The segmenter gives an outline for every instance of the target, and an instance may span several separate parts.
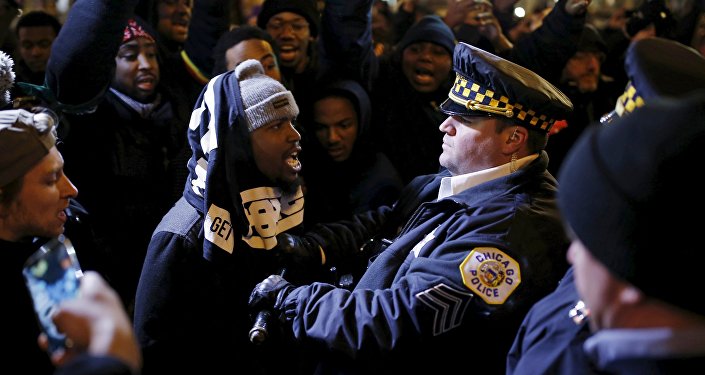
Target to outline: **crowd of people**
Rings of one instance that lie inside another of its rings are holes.
[[[676,265],[704,260],[692,234],[699,224],[680,213],[685,206],[698,211],[697,156],[705,138],[705,5],[694,1],[675,9],[662,0],[645,0],[634,8],[617,11],[606,25],[593,22],[589,0],[560,0],[534,14],[532,25],[511,15],[516,1],[449,0],[442,12],[426,9],[422,1],[406,0],[393,9],[380,0],[262,0],[243,20],[234,20],[234,3],[216,0],[75,0],[63,21],[47,9],[21,13],[22,1],[0,0],[0,91],[0,247],[12,258],[2,279],[16,307],[4,311],[14,350],[3,358],[32,374],[273,373],[320,374],[447,373],[463,364],[488,374],[673,374],[705,370],[705,307],[692,291],[703,284],[695,270]],[[36,321],[32,299],[21,274],[26,259],[57,235],[72,239],[83,271],[79,295],[56,306],[52,319],[66,339],[61,350],[48,352],[48,339]]]

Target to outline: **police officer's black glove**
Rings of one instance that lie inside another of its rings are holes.
[[[324,263],[322,250],[319,243],[307,236],[298,236],[287,233],[281,233],[276,236],[278,242],[276,248],[279,252],[280,259],[282,260],[283,266],[287,267],[292,266],[296,269],[307,269],[313,267],[319,267]]]
[[[276,275],[272,275],[256,285],[251,294],[248,303],[251,313],[256,314],[263,310],[269,310],[273,312],[276,317],[283,321],[287,320],[284,308],[284,303],[287,296],[295,289],[293,285],[287,281],[282,276]]]

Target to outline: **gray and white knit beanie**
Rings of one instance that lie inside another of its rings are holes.
[[[295,118],[299,113],[299,109],[291,92],[287,90],[281,83],[264,74],[264,70],[260,62],[254,59],[250,59],[243,62],[235,68],[235,75],[239,82],[241,95],[245,109],[245,114],[248,124],[248,130],[253,131],[264,125],[276,120],[289,119]]]

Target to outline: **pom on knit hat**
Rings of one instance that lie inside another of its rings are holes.
[[[259,61],[251,59],[243,62],[235,68],[235,75],[239,83],[249,131],[253,131],[275,120],[290,119],[296,118],[300,112],[291,92],[287,90],[281,83],[264,74],[264,69]]]
[[[14,84],[15,80],[15,74],[13,70],[14,62],[12,58],[4,52],[0,50],[0,107],[4,107],[10,103],[11,99],[10,91]]]

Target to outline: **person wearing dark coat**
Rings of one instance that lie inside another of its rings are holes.
[[[567,256],[574,270],[575,287],[588,312],[585,320],[592,334],[582,344],[583,354],[600,374],[671,374],[702,373],[705,369],[705,302],[696,294],[704,285],[702,275],[693,268],[705,261],[698,236],[682,235],[699,232],[700,222],[680,213],[685,206],[698,211],[705,208],[703,202],[692,198],[700,193],[700,187],[692,181],[692,171],[699,167],[702,150],[705,145],[705,89],[678,98],[658,98],[636,109],[631,115],[615,119],[610,125],[591,127],[574,147],[560,172],[559,209],[574,234]],[[570,374],[587,371],[578,362]],[[694,267],[673,267],[674,263],[686,262]]]
[[[600,373],[586,356],[583,346],[590,333],[586,318],[587,312],[584,302],[580,300],[574,284],[573,271],[569,270],[561,281],[556,290],[535,304],[524,319],[507,357],[507,374],[546,374],[561,373],[594,374]],[[672,40],[654,37],[635,42],[628,49],[624,68],[629,78],[629,84],[617,101],[614,110],[601,119],[606,126],[617,119],[628,115],[658,98],[680,98],[705,87],[705,58],[692,49]],[[665,123],[661,126],[668,127],[670,123]]]
[[[371,105],[368,94],[361,85],[351,80],[339,80],[324,85],[318,94],[311,112],[313,117],[310,122],[306,120],[302,121],[306,130],[302,145],[303,149],[302,158],[304,165],[303,175],[305,180],[307,201],[305,223],[310,226],[315,223],[336,221],[348,218],[355,214],[378,208],[383,205],[391,205],[396,201],[403,186],[398,173],[384,154],[375,149],[372,130],[371,116]]]
[[[280,275],[271,275],[251,291],[250,302],[251,311],[268,310],[277,319],[286,348],[302,347],[316,373],[375,374],[404,373],[451,373],[464,363],[480,374],[504,374],[505,354],[526,311],[537,300],[548,293],[568,267],[563,258],[568,244],[555,202],[556,181],[546,170],[548,156],[543,150],[550,127],[573,109],[569,99],[552,85],[529,70],[462,42],[454,50],[455,83],[440,107],[448,117],[438,128],[444,134],[440,164],[446,168],[440,173],[416,177],[403,191],[394,207],[384,207],[341,222],[319,225],[297,239],[312,258],[331,257],[344,251],[356,251],[369,239],[383,232],[385,245],[374,257],[353,291],[323,282],[296,287]]]
[[[137,284],[151,234],[161,218],[176,201],[175,185],[182,184],[185,179],[177,179],[175,170],[186,166],[172,164],[185,143],[185,130],[188,123],[188,111],[178,106],[168,91],[160,86],[160,71],[153,37],[133,19],[123,25],[122,43],[113,58],[116,68],[110,88],[101,97],[94,111],[89,114],[67,114],[62,149],[67,165],[66,169],[82,192],[82,203],[92,217],[97,240],[109,259],[105,277],[119,293],[126,306],[131,310]],[[58,47],[63,42],[57,39]]]
[[[6,257],[4,271],[0,277],[8,301],[12,301],[12,308],[3,309],[0,317],[9,324],[4,337],[12,344],[13,350],[3,359],[5,364],[31,374],[85,374],[88,367],[93,374],[131,374],[139,368],[139,357],[115,355],[132,350],[133,354],[138,354],[135,339],[113,344],[112,335],[106,334],[101,337],[112,344],[107,346],[103,345],[89,354],[86,346],[68,347],[64,350],[49,350],[46,336],[42,336],[42,346],[38,345],[40,327],[28,286],[23,277],[23,269],[28,263],[28,259],[37,253],[44,244],[55,238],[76,238],[69,224],[74,221],[70,212],[72,201],[79,192],[63,171],[64,161],[56,145],[56,127],[58,116],[46,108],[36,107],[32,110],[0,110],[0,147],[4,150],[0,159],[0,249]],[[126,313],[116,296],[110,310],[122,319],[119,331],[132,338]],[[80,329],[83,325],[74,323],[61,326],[61,331]],[[90,313],[92,307],[81,307],[79,313]],[[104,323],[112,324],[111,317],[105,317]],[[82,248],[82,253],[96,250],[91,248]],[[66,364],[66,368],[61,367],[55,368],[60,363]],[[77,344],[85,342],[82,337]]]
[[[28,257],[51,237],[59,235],[62,231],[76,243],[79,260],[87,270],[90,264],[85,254],[101,251],[96,247],[79,245],[79,236],[75,233],[84,233],[85,218],[75,214],[83,212],[75,200],[76,190],[63,173],[58,150],[53,149],[54,143],[47,141],[49,132],[18,140],[6,135],[20,136],[34,133],[26,130],[42,124],[31,115],[21,116],[27,122],[24,132],[10,131],[1,131],[0,140],[2,152],[0,187],[1,227],[7,228],[6,220],[16,221],[20,219],[27,221],[23,225],[11,224],[20,240],[2,235],[0,242],[0,248],[9,256],[1,282],[10,295],[8,300],[13,301],[13,309],[3,309],[2,319],[10,324],[7,338],[14,349],[2,357],[5,365],[33,374],[52,374],[54,370],[47,353],[41,350],[37,343],[39,328],[28,291],[22,278],[21,269]],[[64,45],[59,54],[54,50],[47,66],[46,86],[35,94],[43,94],[46,102],[55,105],[54,109],[80,108],[104,91],[109,83],[114,62],[114,55],[95,55],[95,50],[86,47],[91,44],[82,44],[87,40],[99,40],[100,45],[109,48],[119,46],[119,38],[109,38],[105,35],[121,35],[129,13],[135,5],[135,1],[125,1],[79,0],[74,4],[65,24],[57,39],[70,35],[71,41]],[[12,198],[23,188],[35,186],[37,181],[14,182],[14,191],[6,179],[29,168],[26,162],[50,159],[57,164],[50,169],[51,173],[43,178],[40,185],[48,190],[30,199],[29,203],[38,204],[40,197],[57,199],[56,208],[47,206],[48,212],[46,218],[42,219],[17,212],[7,214],[8,206],[18,207]],[[110,366],[104,366],[102,359],[87,355],[82,357],[80,368],[84,369],[94,365],[92,373],[130,374],[132,370],[126,365],[112,358]],[[14,82],[13,62],[5,54],[0,54],[0,80],[3,92],[0,96],[0,103],[5,110],[12,101],[7,83]],[[11,117],[5,115],[12,114],[17,120],[19,111],[2,111],[3,123]],[[76,84],[76,70],[84,74],[81,84]],[[107,18],[120,22],[120,26],[116,28],[114,24],[103,22]],[[22,151],[20,159],[12,150],[16,148]],[[49,232],[44,229],[47,224],[56,227]],[[74,35],[82,35],[82,41],[78,43]],[[15,127],[22,125],[11,120]]]
[[[283,358],[270,362],[247,338],[251,324],[246,303],[249,292],[258,280],[285,265],[275,248],[278,233],[297,230],[302,224],[304,215],[304,198],[299,179],[302,166],[298,159],[301,137],[292,124],[299,111],[292,94],[279,82],[264,74],[263,66],[252,58],[240,64],[235,69],[214,77],[204,89],[194,110],[187,137],[193,154],[188,163],[189,177],[183,189],[183,195],[166,214],[153,232],[137,290],[134,318],[134,326],[144,357],[143,375],[167,372],[206,373],[223,373],[234,371],[250,374],[259,374],[271,366],[281,371],[290,363]]]

